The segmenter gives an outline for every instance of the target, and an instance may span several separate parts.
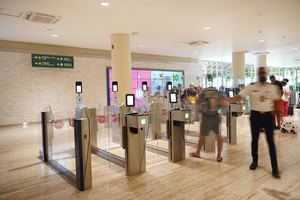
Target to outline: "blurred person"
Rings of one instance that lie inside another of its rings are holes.
[[[192,83],[190,83],[189,88],[186,88],[183,92],[181,96],[183,107],[187,109],[191,110],[191,118],[190,120],[193,124],[196,119],[196,109],[195,105],[197,100],[197,90],[195,89],[195,85],[192,81]]]
[[[199,85],[197,88],[197,100],[195,106],[195,116],[196,114],[195,119],[197,121],[199,121],[200,104],[201,103],[200,100],[201,95],[203,90],[203,88]]]
[[[177,86],[173,86],[173,87],[172,91],[175,92],[178,97],[179,92],[179,88]]]
[[[241,100],[247,96],[250,96],[251,112],[250,119],[251,133],[252,137],[251,146],[252,156],[253,160],[250,166],[250,170],[255,170],[258,166],[258,143],[260,132],[259,133],[260,128],[264,128],[268,145],[271,162],[272,170],[272,176],[275,178],[280,178],[277,160],[276,149],[273,136],[274,131],[273,112],[274,108],[276,113],[280,112],[279,104],[280,96],[280,92],[277,87],[271,84],[266,83],[267,77],[266,67],[260,67],[258,70],[258,81],[253,84],[248,86],[237,95],[234,97],[228,99],[229,102],[237,102]]]
[[[216,136],[217,142],[217,147],[218,151],[217,156],[217,162],[222,162],[223,159],[221,154],[222,152],[223,139],[220,130],[221,117],[219,111],[220,107],[224,107],[224,99],[225,99],[221,92],[219,92],[216,88],[211,86],[212,87],[205,88],[201,93],[198,99],[199,99],[200,105],[200,110],[202,113],[200,128],[200,134],[196,151],[190,153],[190,156],[193,157],[200,158],[200,152],[202,148],[203,144],[205,140],[205,137],[209,135],[210,131],[214,131],[217,137]]]
[[[225,88],[224,85],[221,85],[219,89],[219,91],[224,93],[225,92]]]
[[[281,106],[280,107],[280,112],[279,112],[276,114],[275,110],[274,113],[274,129],[280,129],[281,127],[282,118],[281,113],[282,113]],[[271,82],[271,84],[277,86],[280,92],[281,97],[283,94],[283,87],[281,82],[277,80],[276,79],[274,75],[271,75],[269,78]],[[281,102],[279,103],[282,104]],[[277,121],[277,126],[276,124]],[[283,100],[279,100],[281,101]]]
[[[181,96],[184,101],[186,101],[191,104],[195,104],[196,102],[197,94],[197,90],[195,89],[195,85],[192,81],[192,83],[190,83],[189,88],[186,88],[183,92]]]
[[[203,90],[203,89],[200,84],[197,88],[197,96],[200,96]]]
[[[161,86],[158,85],[156,88],[156,92],[154,93],[153,97],[160,98],[161,96]]]
[[[282,83],[283,87],[283,92],[281,100],[282,99],[281,103],[282,101],[281,109],[282,107],[283,116],[288,116],[289,106],[289,102],[291,94],[291,92],[289,88],[288,81],[289,81],[288,79],[284,79]]]

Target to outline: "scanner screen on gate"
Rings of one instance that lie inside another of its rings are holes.
[[[147,85],[142,85],[142,89],[143,91],[147,91]]]
[[[170,103],[177,103],[177,100],[176,93],[170,93]]]
[[[82,86],[81,85],[77,85],[76,88],[76,93],[82,93]]]
[[[231,97],[229,98],[234,97],[234,95],[233,91],[229,91],[229,97]]]
[[[113,85],[113,92],[117,92],[118,90],[118,86],[117,85]]]
[[[126,98],[126,106],[134,106],[134,95],[127,95]]]

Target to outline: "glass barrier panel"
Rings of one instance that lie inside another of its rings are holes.
[[[168,144],[166,128],[166,122],[168,118],[168,112],[164,105],[160,102],[153,102],[151,106],[151,110],[149,116],[149,122],[150,120],[149,128],[149,132],[147,135],[147,146],[153,148],[157,150],[156,152],[158,155],[160,150],[166,153],[168,152]],[[155,151],[151,151],[154,152],[155,154]]]
[[[36,117],[37,117],[37,123],[34,123],[33,126],[36,131],[37,135],[38,133],[39,149],[39,157],[42,159],[44,159],[44,146],[42,145],[47,145],[43,143],[43,130],[42,123],[43,123],[42,119],[42,115],[43,111],[45,113],[50,111],[50,110],[49,106],[47,106],[43,108],[40,113],[38,113]],[[25,129],[27,127],[27,123],[23,123],[22,125]],[[45,139],[46,141],[46,138]]]
[[[114,155],[118,156],[122,158],[125,158],[125,151],[122,147],[122,125],[124,122],[124,116],[127,112],[126,109],[128,108],[122,106],[118,108],[115,106],[106,106],[105,109],[105,115],[107,120],[106,122],[106,126],[105,126],[108,143],[107,147],[107,151]]]
[[[52,118],[53,132],[51,140],[52,148],[50,159],[55,162],[62,166],[67,170],[75,174],[76,174],[75,148],[74,137],[74,116],[72,112],[67,113],[63,113],[53,112],[52,114]]]
[[[191,111],[191,117],[189,121],[185,123],[185,132],[186,148],[188,152],[193,151],[193,150],[195,147],[195,145],[197,145],[200,133],[201,117],[201,115],[199,109],[199,104],[187,104],[186,109]]]
[[[39,150],[38,154],[41,159],[43,159],[44,154],[43,143],[42,122],[42,113],[39,113],[37,116],[38,121],[34,128],[35,129],[37,134],[38,134]],[[24,125],[23,126],[24,128]]]
[[[106,129],[107,123],[107,119],[108,121],[105,110],[106,108],[102,106],[101,107],[99,103],[97,106],[97,141],[95,145],[98,148],[104,150],[108,150],[108,137]]]

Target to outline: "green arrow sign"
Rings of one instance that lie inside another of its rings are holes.
[[[74,68],[74,61],[73,56],[65,56],[51,55],[33,54],[32,55],[32,67],[41,67],[60,68]]]

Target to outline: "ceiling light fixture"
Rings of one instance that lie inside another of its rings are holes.
[[[109,7],[110,5],[110,3],[105,1],[101,1],[103,2],[100,2],[100,5],[103,7]]]
[[[139,45],[137,46],[141,48],[145,46],[143,44],[139,44]]]
[[[262,39],[260,39],[259,42],[264,42],[264,40]]]
[[[211,28],[212,27],[206,26],[202,28],[205,30],[210,30]]]
[[[60,35],[56,34],[51,34],[50,36],[54,37],[58,37]]]
[[[299,49],[296,47],[292,49],[296,50],[294,51],[297,51]]]

